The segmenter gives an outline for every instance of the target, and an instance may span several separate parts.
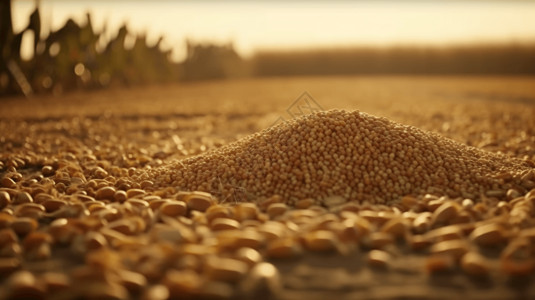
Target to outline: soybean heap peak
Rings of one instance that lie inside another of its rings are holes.
[[[338,196],[348,201],[368,201],[374,204],[389,204],[406,195],[420,196],[429,193],[451,197],[462,197],[476,200],[489,191],[506,191],[511,188],[523,193],[526,189],[521,178],[527,173],[532,172],[532,168],[525,162],[465,145],[436,134],[357,111],[332,110],[308,115],[279,124],[209,152],[146,171],[142,176],[156,181],[156,187],[172,186],[182,190],[195,190],[209,192],[216,195],[220,200],[241,198],[239,200],[256,201],[261,198],[279,194],[288,205],[293,205],[298,200],[312,197],[318,205],[325,204],[325,199]]]

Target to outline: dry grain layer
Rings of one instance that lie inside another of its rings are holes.
[[[152,179],[158,187],[172,186],[184,190],[196,190],[210,192],[222,200],[253,201],[259,198],[279,195],[291,206],[298,200],[308,198],[314,199],[318,204],[325,204],[325,199],[340,196],[349,201],[366,201],[385,204],[391,203],[406,195],[423,195],[427,193],[476,199],[490,191],[498,198],[508,190],[515,189],[525,193],[527,188],[522,180],[532,171],[532,167],[526,162],[464,145],[432,133],[357,111],[332,110],[304,116],[272,127],[215,150],[184,160],[173,162],[163,167],[144,171],[140,179]]]

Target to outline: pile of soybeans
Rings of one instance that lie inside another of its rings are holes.
[[[194,141],[185,141],[176,135],[176,126],[163,117],[109,118],[68,118],[55,120],[1,121],[0,192],[0,299],[277,299],[326,298],[343,295],[353,299],[451,299],[463,294],[463,298],[509,298],[534,296],[535,250],[535,176],[532,162],[470,147],[439,135],[359,112],[333,110],[293,119],[220,147],[213,142],[207,152]],[[142,137],[133,135],[138,125],[153,132]]]
[[[523,194],[533,186],[523,184],[522,178],[533,170],[527,163],[467,146],[428,132],[356,111],[352,112],[334,110],[309,115],[288,121],[213,151],[146,172],[141,178],[154,180],[159,186],[172,186],[184,190],[219,193],[223,199],[252,201],[278,194],[290,206],[303,199],[313,199],[315,204],[324,206],[332,202],[347,201],[368,202],[374,204],[393,204],[404,196],[421,196],[430,193],[463,198],[479,199],[482,194],[505,196],[507,190],[514,189]]]

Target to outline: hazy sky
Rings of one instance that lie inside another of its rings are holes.
[[[174,47],[174,58],[181,59],[184,55],[184,43],[186,36],[196,41],[207,41],[226,42],[231,40],[242,55],[250,55],[255,49],[352,46],[357,45],[428,44],[441,45],[454,43],[528,41],[535,41],[535,1],[480,0],[410,1],[294,1],[146,1],[105,1],[41,0],[42,18],[46,28],[56,29],[62,26],[68,17],[83,21],[87,11],[92,12],[93,23],[98,30],[107,19],[109,31],[113,31],[126,21],[133,32],[147,31],[149,41],[154,41],[160,34],[166,37],[166,47]],[[15,0],[13,6],[15,29],[26,27],[28,16],[34,6],[34,0]]]

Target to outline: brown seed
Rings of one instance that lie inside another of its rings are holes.
[[[46,243],[50,243],[52,242],[52,238],[49,234],[42,232],[31,232],[24,238],[23,242],[23,246],[26,251],[30,251],[33,249],[38,248],[41,244]]]
[[[371,267],[380,268],[385,268],[389,266],[391,259],[391,255],[387,252],[379,250],[371,250],[368,255],[368,263]]]
[[[18,257],[22,254],[22,249],[19,243],[15,242],[11,242],[4,245],[5,246],[0,247],[0,257]]]
[[[258,220],[245,220],[241,222],[241,227],[244,228],[259,228],[263,223]]]
[[[423,233],[430,229],[431,224],[432,214],[429,212],[424,212],[419,214],[418,215],[414,220],[412,224],[412,229],[417,233]]]
[[[151,187],[155,184],[153,182],[149,180],[145,180],[140,183],[140,187],[143,189],[146,189]]]
[[[512,199],[514,199],[521,196],[520,192],[515,189],[511,189],[507,190],[506,194],[507,198],[511,200]]]
[[[115,188],[109,186],[105,186],[97,190],[95,197],[98,200],[106,199],[109,200],[113,200],[116,191]]]
[[[140,299],[143,300],[166,300],[170,298],[170,294],[169,290],[166,286],[162,284],[157,284],[159,285],[154,285],[147,288],[145,290],[142,295]],[[179,293],[178,292],[177,296],[181,294]]]
[[[381,231],[391,235],[396,238],[400,238],[405,236],[406,231],[406,227],[403,221],[403,219],[399,218],[395,218],[388,221],[381,227]]]
[[[379,212],[375,211],[368,210],[364,210],[357,213],[360,217],[365,219],[371,223],[375,224],[377,226],[381,226],[385,223],[393,218],[394,218],[398,217],[394,213],[382,211]]]
[[[217,218],[226,218],[230,216],[230,212],[228,207],[223,206],[219,205],[213,205],[208,208],[205,213],[207,220],[211,222],[213,220]]]
[[[130,189],[126,191],[127,197],[128,198],[141,197],[145,195],[147,193],[144,190],[140,189]]]
[[[446,198],[442,197],[438,199],[436,199],[430,200],[427,204],[427,209],[431,212],[435,212],[438,207],[439,207],[446,202]]]
[[[275,239],[269,242],[266,251],[266,256],[273,258],[292,258],[299,255],[303,252],[302,248],[299,243],[292,238],[278,238],[280,239]]]
[[[67,205],[67,202],[62,200],[56,199],[49,199],[41,203],[43,206],[48,213],[54,212]]]
[[[474,228],[469,238],[476,243],[482,246],[487,246],[496,245],[502,243],[507,240],[506,232],[500,225],[493,223]]]
[[[271,240],[281,238],[286,234],[286,227],[282,224],[278,222],[270,221],[268,221],[258,228],[257,231],[264,236],[267,240]]]
[[[271,204],[276,203],[282,203],[283,201],[282,197],[279,195],[274,195],[262,201],[260,201],[259,206],[264,210],[268,208]]]
[[[468,252],[462,257],[461,262],[461,267],[464,272],[470,275],[479,276],[488,275],[490,268],[490,264],[483,256],[476,252]]]
[[[309,209],[303,209],[301,210],[292,210],[288,211],[288,213],[289,219],[298,224],[307,224],[312,222],[311,220],[319,215],[316,211]]]
[[[430,240],[423,235],[411,235],[407,240],[407,242],[411,249],[415,251],[420,251],[427,248],[428,247],[432,244]]]
[[[60,218],[53,221],[48,228],[48,232],[52,237],[55,243],[66,245],[70,243],[74,237],[79,234],[78,229],[71,225],[68,220],[64,218]]]
[[[121,203],[127,200],[128,199],[128,195],[127,195],[126,191],[122,190],[117,190],[114,194],[113,199],[114,197],[114,200]]]
[[[431,246],[430,251],[431,254],[442,255],[449,255],[457,259],[461,258],[465,253],[469,251],[468,246],[465,241],[461,240],[445,240],[447,241],[442,241],[435,244]]]
[[[52,195],[48,194],[44,191],[40,192],[36,193],[38,194],[34,194],[34,198],[33,196],[34,202],[42,204],[44,202],[48,200],[52,200],[56,198]]]
[[[201,211],[203,212],[207,210],[211,205],[215,204],[215,201],[211,195],[211,194],[203,192],[195,191],[185,196],[184,200],[190,209],[195,210]]]
[[[450,255],[440,254],[435,254],[428,256],[425,260],[425,264],[424,266],[426,271],[431,274],[452,270],[455,266],[455,261],[454,257]]]
[[[10,227],[12,223],[15,219],[15,217],[11,214],[6,213],[6,209],[5,209],[1,212],[0,213],[0,229]]]
[[[313,205],[314,204],[314,200],[310,198],[305,198],[307,199],[302,199],[296,202],[295,207],[295,208],[300,209],[306,209]]]
[[[265,297],[271,299],[281,299],[280,295],[282,291],[282,286],[280,274],[276,267],[270,263],[262,262],[253,267],[245,279],[241,282],[240,287],[241,292],[249,299],[261,299]]]
[[[104,209],[106,209],[106,205],[104,202],[96,201],[94,202],[90,202],[90,203],[87,207],[89,212],[92,214]]]
[[[37,281],[34,275],[28,271],[22,270],[14,273],[8,278],[8,284],[10,288],[9,298],[14,299],[24,299],[31,295],[32,298],[42,298],[44,295],[44,290]]]
[[[108,243],[105,237],[101,233],[93,231],[86,233],[85,240],[85,245],[86,249],[91,250],[95,250],[100,249],[107,246],[109,244]]]
[[[306,248],[312,251],[323,252],[328,252],[337,250],[338,246],[338,239],[334,233],[326,230],[319,230],[317,231],[310,232],[304,235],[304,241]]]
[[[461,205],[465,208],[471,208],[475,205],[474,204],[473,200],[469,199],[465,199],[463,200]]]
[[[82,194],[78,194],[74,197],[82,202],[86,203],[87,202],[92,202],[96,200],[92,197],[87,195]]]
[[[108,172],[101,167],[95,167],[92,171],[94,175],[98,178],[104,178],[108,176]]]
[[[242,247],[237,250],[234,256],[234,258],[246,263],[249,267],[251,267],[262,261],[262,257],[260,253],[256,250],[251,248],[246,247]]]
[[[419,201],[417,198],[409,196],[405,196],[403,197],[402,198],[400,202],[406,209],[410,209],[417,205]]]
[[[45,211],[45,207],[43,205],[35,203],[23,203],[25,204],[18,205],[15,210],[14,214],[18,217],[27,217],[31,218],[38,219],[43,215]]]
[[[206,217],[204,212],[203,212],[192,210],[190,213],[190,217],[188,223],[190,220],[193,224],[194,223],[201,225],[207,225],[208,223],[208,221]],[[178,218],[184,219],[188,219],[187,218],[182,216]]]
[[[283,203],[273,203],[267,208],[267,212],[270,218],[272,219],[285,213],[288,209],[287,205]]]
[[[210,226],[212,230],[218,231],[219,230],[230,230],[239,229],[240,227],[240,223],[235,220],[227,218],[217,218],[212,221]]]
[[[164,223],[167,224],[164,228],[168,228],[172,230],[177,231],[185,241],[193,242],[197,240],[197,238],[194,231],[190,226],[192,225],[185,222],[189,220],[189,219],[183,217],[179,217],[179,219],[178,219],[162,216],[161,218]],[[180,219],[183,218],[185,219]]]
[[[0,191],[0,210],[4,209],[5,207],[11,203],[11,199],[10,194],[5,191]]]
[[[237,249],[243,247],[247,247],[255,249],[258,249],[264,245],[264,239],[262,235],[256,231],[251,229],[246,229],[244,230],[228,230],[220,231],[217,235],[217,239],[219,243],[219,247],[223,249]]]
[[[357,216],[354,220],[355,227],[357,228],[360,236],[364,236],[370,233],[371,232],[373,227],[371,223],[365,219]]]
[[[120,279],[119,279],[122,285],[132,294],[138,294],[145,288],[147,284],[147,280],[145,276],[139,273],[126,270],[120,270],[118,273]]]
[[[183,216],[186,215],[187,211],[187,206],[184,202],[174,200],[176,201],[168,201],[164,203],[160,206],[159,211],[164,215],[171,217]]]
[[[457,216],[449,221],[450,224],[467,224],[472,223],[473,219],[472,215],[468,212],[464,211],[460,211]]]
[[[341,241],[346,242],[356,242],[361,235],[362,237],[362,233],[359,230],[355,224],[355,221],[351,219],[346,219],[341,222],[336,222],[329,226],[329,229],[333,230],[338,236]]]
[[[157,200],[149,201],[149,207],[154,211],[156,211],[160,206],[169,201],[169,199],[159,199]]]
[[[245,275],[249,268],[248,268],[247,264],[239,260],[228,258],[223,258],[212,256],[207,259],[205,263],[205,273],[207,277],[213,280],[218,280],[228,282],[236,282],[245,276]]]
[[[157,200],[161,200],[163,198],[160,195],[156,194],[156,191],[155,193],[151,195],[147,195],[142,198],[142,200],[149,202]]]
[[[366,247],[372,249],[381,249],[388,245],[393,244],[394,240],[392,235],[384,232],[374,232],[362,239],[362,244]]]
[[[234,215],[238,221],[242,221],[247,220],[256,219],[257,216],[259,212],[258,208],[255,204],[251,203],[241,203],[235,206],[234,207]]]
[[[50,176],[54,175],[54,171],[55,172],[52,166],[50,166],[46,165],[48,166],[43,166],[41,170],[42,174],[47,177]]]
[[[340,220],[339,219],[337,215],[331,213],[327,213],[327,214],[322,215],[309,222],[307,222],[311,229],[314,230],[318,230],[329,229],[329,225],[336,223]]]
[[[37,221],[35,219],[24,217],[23,217],[15,219],[11,224],[11,227],[17,234],[22,236],[27,234],[37,229],[38,225]]]
[[[3,177],[0,181],[0,186],[8,188],[16,188],[16,184],[12,179],[7,177]]]
[[[131,235],[137,232],[137,224],[131,219],[119,219],[117,220],[112,222],[108,224],[108,228],[112,229],[126,235]]]
[[[149,202],[148,204],[147,200],[137,199],[128,199],[126,202],[125,206],[130,205],[133,207],[143,210],[147,209],[149,206]]]
[[[439,224],[446,223],[450,220],[456,217],[460,209],[459,205],[455,202],[451,201],[447,201],[441,205],[433,212],[432,221],[433,224]]]
[[[14,204],[33,203],[33,199],[32,197],[29,193],[25,192],[19,192],[13,201]]]

